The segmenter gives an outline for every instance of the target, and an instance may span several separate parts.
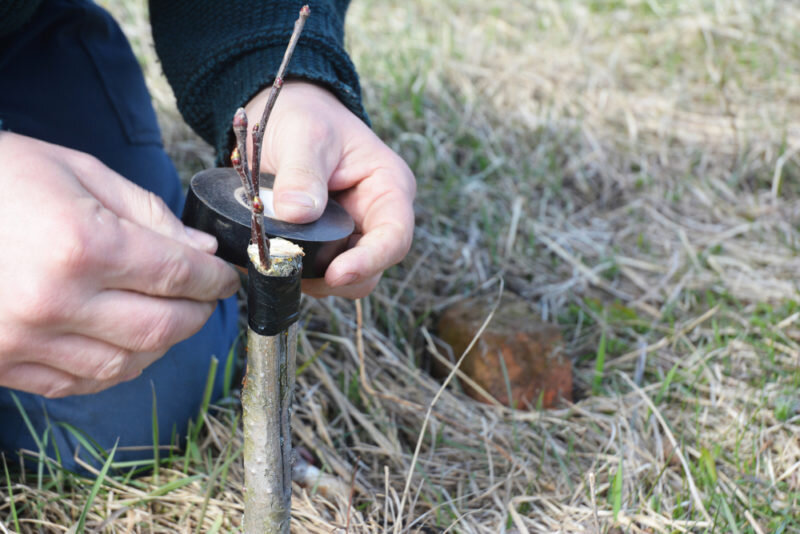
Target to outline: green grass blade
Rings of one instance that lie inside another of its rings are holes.
[[[76,531],[78,533],[83,533],[85,524],[86,517],[95,499],[101,488],[110,467],[111,467],[113,460],[119,441],[117,440],[95,481],[79,518]]]
[[[158,497],[197,481],[204,479],[207,476],[199,474],[195,475],[189,476],[172,481],[148,493],[147,497]]]
[[[37,434],[24,408],[13,390],[10,394],[22,418],[25,425],[35,442],[39,452],[37,471],[38,472],[37,489],[41,490],[42,488],[43,468],[46,466],[52,478],[56,478],[50,465],[46,460],[46,450],[42,440]]]
[[[241,446],[237,451],[233,451],[232,447],[226,447],[226,457],[220,476],[220,485],[224,486],[227,482],[228,473],[229,467],[233,460],[239,456],[242,451]],[[235,435],[236,430],[238,426],[239,416],[238,414],[233,417],[233,424],[231,428],[231,436]]]
[[[601,336],[597,351],[594,376],[592,386],[592,392],[595,396],[599,394],[602,384],[606,353],[606,332],[604,330]]]
[[[623,463],[621,459],[618,463],[617,470],[614,476],[611,488],[611,496],[613,515],[615,523],[621,510],[622,498]]]
[[[228,354],[224,370],[223,393],[223,398],[229,398],[232,384],[234,364],[236,359],[235,354],[235,350],[241,338],[241,334],[232,344]]]
[[[295,374],[297,376],[299,376],[315,362],[324,352],[330,346],[330,342],[326,341],[314,354],[309,360],[297,367]]]
[[[215,486],[224,467],[227,474],[227,466],[224,466],[226,458],[228,458],[233,441],[231,440],[226,443],[223,453],[218,457],[216,462],[207,479],[207,485],[202,504],[200,516],[198,520],[195,532],[199,534],[202,532],[202,527],[207,511],[208,505],[212,495]]]
[[[68,423],[60,422],[57,425],[67,430],[94,459],[99,462],[105,462],[107,458],[107,454],[101,446],[90,437],[80,430]]]
[[[208,532],[210,534],[216,534],[220,529],[221,528],[224,517],[225,516],[219,515],[214,522],[211,528]]]
[[[0,453],[0,458],[2,458],[8,494],[8,500],[10,504],[10,510],[14,527],[17,532],[22,532],[20,526],[13,492],[10,475],[4,453]]]
[[[740,531],[737,525],[731,509],[728,503],[722,495],[719,500],[721,504],[722,511],[725,518],[728,524],[729,530],[732,534],[740,534]]]
[[[701,447],[700,456],[700,463],[711,487],[716,486],[717,480],[716,462],[713,454],[707,447]]]
[[[153,450],[153,478],[156,485],[159,483],[160,451],[159,447],[160,443],[157,404],[157,396],[154,384],[155,383],[151,382],[152,400],[152,415],[151,420],[152,428]]]
[[[190,442],[195,443],[204,424],[204,417],[208,410],[212,394],[218,365],[218,360],[216,357],[212,356],[206,383],[201,407],[199,415],[190,435]]]
[[[677,371],[679,363],[677,361],[670,369],[667,374],[659,389],[659,391],[654,400],[655,405],[659,405],[668,391],[675,378]]]

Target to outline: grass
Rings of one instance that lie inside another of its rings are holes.
[[[318,456],[324,470],[348,484],[356,471],[354,504],[348,512],[348,496],[297,488],[292,511],[297,532],[343,532],[349,514],[350,532],[409,531],[427,527],[426,532],[800,532],[800,405],[800,330],[798,201],[800,197],[800,48],[796,38],[800,9],[793,2],[614,0],[546,2],[449,0],[396,4],[364,0],[350,6],[347,43],[361,74],[366,103],[377,132],[407,160],[419,180],[415,244],[406,261],[390,270],[375,293],[364,301],[361,329],[352,302],[334,299],[304,300],[294,440]],[[161,451],[158,470],[146,476],[106,475],[97,486],[46,463],[35,473],[7,476],[0,492],[0,522],[9,532],[70,531],[84,513],[87,532],[233,532],[241,521],[240,433],[235,403],[224,402],[202,413],[188,451]],[[455,383],[444,390],[423,369],[437,350],[435,320],[447,306],[471,294],[497,292],[501,277],[507,289],[529,300],[532,314],[560,325],[575,366],[576,401],[557,410],[528,412],[479,404],[463,396]],[[214,161],[210,151],[181,122],[151,49],[143,1],[108,3],[134,44],[148,79],[170,152],[184,177]]]

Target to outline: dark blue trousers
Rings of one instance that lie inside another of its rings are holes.
[[[182,208],[183,196],[177,174],[162,145],[160,132],[139,65],[119,27],[105,11],[86,0],[45,0],[33,19],[13,35],[0,39],[0,117],[4,129],[90,153],[126,178],[160,195],[178,216]],[[220,361],[213,397],[221,395],[223,370],[237,333],[237,306],[234,298],[220,302],[212,318],[198,334],[172,348],[164,357],[146,369],[140,377],[97,394],[54,399],[0,388],[0,450],[13,457],[19,449],[38,449],[11,395],[16,395],[39,437],[47,437],[49,455],[54,456],[57,448],[65,468],[77,469],[73,457],[79,443],[64,423],[83,432],[107,450],[119,439],[120,450],[115,457],[122,462],[150,457],[153,443],[152,401],[155,390],[160,440],[167,445],[174,431],[183,437],[189,420],[198,414],[212,355]],[[96,465],[85,452],[81,456]]]

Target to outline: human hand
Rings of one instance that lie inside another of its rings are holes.
[[[174,344],[196,333],[210,316],[218,299],[232,295],[238,287],[238,276],[226,263],[212,255],[216,248],[215,238],[182,225],[158,197],[129,182],[87,154],[7,132],[0,132],[0,243],[4,247],[0,259],[0,385],[52,397],[95,392],[133,378]]]
[[[313,296],[337,295],[352,298],[364,297],[374,288],[384,270],[402,260],[410,248],[414,224],[413,201],[416,189],[415,179],[405,162],[388,147],[332,94],[323,88],[307,82],[291,81],[285,83],[270,117],[263,141],[261,171],[275,174],[274,193],[274,210],[278,218],[288,222],[305,223],[316,220],[323,212],[329,194],[345,208],[355,220],[356,228],[348,249],[333,260],[322,279],[303,279],[303,291]],[[253,123],[260,117],[270,89],[265,89],[253,98],[244,108]],[[247,153],[253,153],[251,144]]]

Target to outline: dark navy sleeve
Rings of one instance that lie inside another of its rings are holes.
[[[218,161],[225,160],[232,144],[231,120],[236,109],[245,104],[259,91],[272,83],[301,8],[306,2],[311,7],[311,13],[287,71],[286,79],[299,78],[320,84],[333,92],[344,105],[368,124],[369,120],[362,105],[360,86],[355,68],[344,49],[344,17],[349,0],[242,0],[226,2],[215,0],[149,0],[152,29],[157,53],[176,97],[178,108],[189,125],[217,150]]]

